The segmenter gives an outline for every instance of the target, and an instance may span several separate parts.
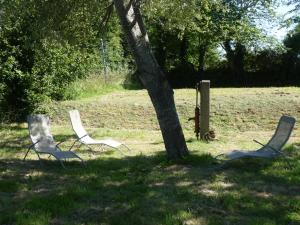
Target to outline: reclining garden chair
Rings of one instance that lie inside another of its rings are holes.
[[[285,158],[285,154],[286,153],[282,152],[282,147],[285,145],[289,138],[291,134],[294,127],[295,122],[296,122],[295,118],[286,116],[282,116],[279,121],[277,128],[273,136],[267,144],[265,145],[255,140],[254,141],[262,146],[261,148],[255,151],[243,151],[235,150],[229,153],[221,154],[215,157],[217,158],[220,156],[225,156],[228,160],[226,161],[229,161],[247,157],[269,158],[275,158],[273,157],[284,156]]]
[[[84,128],[81,121],[79,111],[77,110],[70,110],[69,113],[72,126],[73,129],[77,137],[76,141],[73,144],[71,148],[75,145],[76,142],[79,142],[81,147],[82,143],[83,144],[87,146],[90,150],[92,150],[90,146],[91,145],[99,145],[100,147],[105,146],[107,146],[120,151],[123,154],[121,150],[119,149],[122,145],[123,146],[129,150],[130,150],[126,145],[117,141],[110,139],[100,140],[96,140],[90,137],[86,130]]]
[[[50,131],[49,117],[44,115],[30,115],[27,119],[28,123],[29,133],[33,144],[29,146],[25,156],[23,160],[25,160],[30,150],[33,150],[37,155],[40,160],[40,154],[48,154],[51,156],[55,157],[61,164],[65,169],[65,167],[62,161],[66,161],[68,159],[75,158],[80,159],[82,163],[83,161],[77,154],[72,151],[68,150],[69,151],[62,151],[59,146],[62,142],[60,142],[56,144]]]

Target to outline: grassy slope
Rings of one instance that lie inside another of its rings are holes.
[[[258,138],[264,141],[268,139],[274,130],[279,119],[282,114],[292,115],[296,117],[300,118],[300,92],[299,88],[269,88],[261,89],[257,88],[249,89],[212,89],[211,98],[211,127],[215,129],[219,142],[204,146],[214,153],[222,152],[226,149],[252,147],[256,147],[252,142],[252,138]],[[53,122],[56,126],[61,126],[71,132],[68,116],[68,110],[75,108],[79,110],[84,124],[95,136],[118,136],[125,140],[129,137],[134,142],[141,140],[148,142],[162,142],[154,110],[146,91],[119,91],[107,95],[85,99],[78,101],[67,101],[60,104],[52,106],[53,110],[52,118]],[[184,130],[186,138],[190,143],[192,149],[201,149],[202,143],[194,142],[193,126],[193,122],[187,122],[188,118],[193,117],[195,96],[194,89],[175,90],[175,95],[178,111]],[[142,146],[145,152],[149,146]],[[297,131],[293,134],[297,135]],[[149,141],[149,134],[151,137]]]
[[[211,98],[212,127],[223,129],[226,128],[243,131],[251,129],[256,130],[259,128],[272,129],[277,120],[281,114],[292,114],[295,116],[300,115],[300,92],[299,88],[270,88],[260,89],[256,88],[248,89],[212,89]],[[147,95],[146,91],[119,91],[112,94],[84,99],[79,101],[67,101],[54,106],[53,117],[55,121],[60,121],[64,125],[68,123],[68,116],[66,112],[70,109],[75,108],[79,109],[88,127],[103,127],[116,129],[116,128],[152,130],[158,130],[158,126],[150,99]],[[187,123],[187,118],[193,116],[194,104],[195,101],[194,90],[189,89],[175,90],[175,95],[177,106],[184,130],[192,130],[192,123]]]
[[[118,91],[102,96],[64,102],[52,105],[52,129],[56,139],[61,140],[72,137],[72,131],[68,119],[67,110],[75,108],[80,110],[83,123],[92,136],[100,138],[111,136],[128,144],[133,150],[124,157],[116,152],[92,153],[83,148],[77,152],[88,161],[87,166],[83,167],[75,162],[68,164],[68,169],[64,170],[54,161],[45,160],[41,167],[32,153],[26,163],[19,160],[25,154],[25,146],[29,143],[25,126],[17,127],[7,126],[0,129],[1,140],[0,145],[0,224],[210,224],[300,224],[300,134],[297,125],[290,142],[295,143],[286,149],[290,155],[293,169],[288,170],[283,159],[271,161],[263,160],[243,160],[230,164],[227,169],[217,170],[209,153],[213,155],[235,148],[252,149],[259,147],[250,141],[255,138],[264,142],[271,136],[279,117],[283,114],[292,115],[300,119],[300,88],[227,89],[212,89],[212,118],[211,123],[217,134],[217,140],[210,143],[196,141],[193,132],[193,123],[186,120],[193,116],[194,98],[194,90],[176,90],[175,95],[178,109],[189,148],[193,154],[186,161],[173,164],[166,161],[164,155],[164,148],[153,109],[145,91]]]

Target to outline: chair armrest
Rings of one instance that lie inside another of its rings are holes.
[[[55,147],[59,148],[59,145],[67,141],[68,140],[62,140],[64,141],[61,141],[55,145],[57,146]],[[82,138],[88,135],[87,133],[86,135],[85,135],[81,137],[76,139],[75,142],[80,140]]]
[[[265,145],[254,139],[253,140],[253,141],[259,144],[264,147],[265,147]]]
[[[29,149],[33,148],[36,144],[40,142],[42,140],[39,140],[29,146],[28,149]]]
[[[264,147],[268,147],[274,151],[281,154],[285,154],[281,151],[276,149],[271,146],[267,145],[265,145],[254,139],[253,141],[263,146]]]
[[[29,146],[27,151],[23,159],[23,162],[25,160],[31,148],[36,154],[37,154],[39,158],[40,158],[38,153],[37,153],[36,149],[32,148],[39,142],[41,141],[39,140]]]
[[[60,142],[56,144],[56,148],[57,147],[61,144],[67,140],[63,140],[65,141],[60,141]]]
[[[73,148],[76,142],[80,141],[80,139],[82,139],[84,137],[88,136],[88,134],[86,134],[82,136],[77,138],[73,143],[69,149],[69,151]]]
[[[77,141],[78,141],[83,138],[89,135],[87,134],[86,134],[82,136],[78,138],[77,137]]]

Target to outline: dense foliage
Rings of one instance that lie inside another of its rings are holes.
[[[106,57],[106,66],[116,70],[124,62],[120,31],[115,17],[110,23],[111,29],[106,31],[105,34],[101,33],[101,16],[104,5],[92,0],[88,1],[49,1],[43,0],[33,1],[21,0],[23,1],[12,0],[1,3],[0,19],[1,23],[0,32],[0,89],[0,112],[2,120],[23,120],[29,112],[46,112],[41,103],[46,101],[67,99],[73,96],[66,92],[69,85],[78,79],[86,78],[91,71],[103,69],[102,58]],[[111,49],[110,53],[105,55],[101,54],[101,48],[105,48],[108,44]]]
[[[234,0],[218,1],[192,0],[187,2],[177,1],[160,1],[152,0],[145,4],[145,13],[150,31],[150,38],[157,58],[160,64],[168,74],[170,80],[174,87],[193,87],[196,82],[202,79],[211,79],[214,86],[241,86],[293,85],[300,80],[297,71],[285,70],[288,58],[284,45],[274,38],[268,35],[267,24],[280,21],[275,14],[275,9],[281,1],[252,1]],[[262,62],[268,62],[266,67]],[[265,26],[258,26],[261,22]]]

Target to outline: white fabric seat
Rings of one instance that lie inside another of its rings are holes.
[[[96,140],[89,136],[89,135],[85,129],[84,128],[81,121],[80,115],[78,110],[72,110],[70,111],[69,112],[70,119],[71,121],[72,127],[77,137],[77,139],[74,143],[73,145],[77,142],[79,142],[89,147],[90,149],[89,145],[94,145],[107,146],[116,149],[120,150],[119,147],[123,146],[129,150],[130,150],[126,145],[117,141],[112,139]]]

